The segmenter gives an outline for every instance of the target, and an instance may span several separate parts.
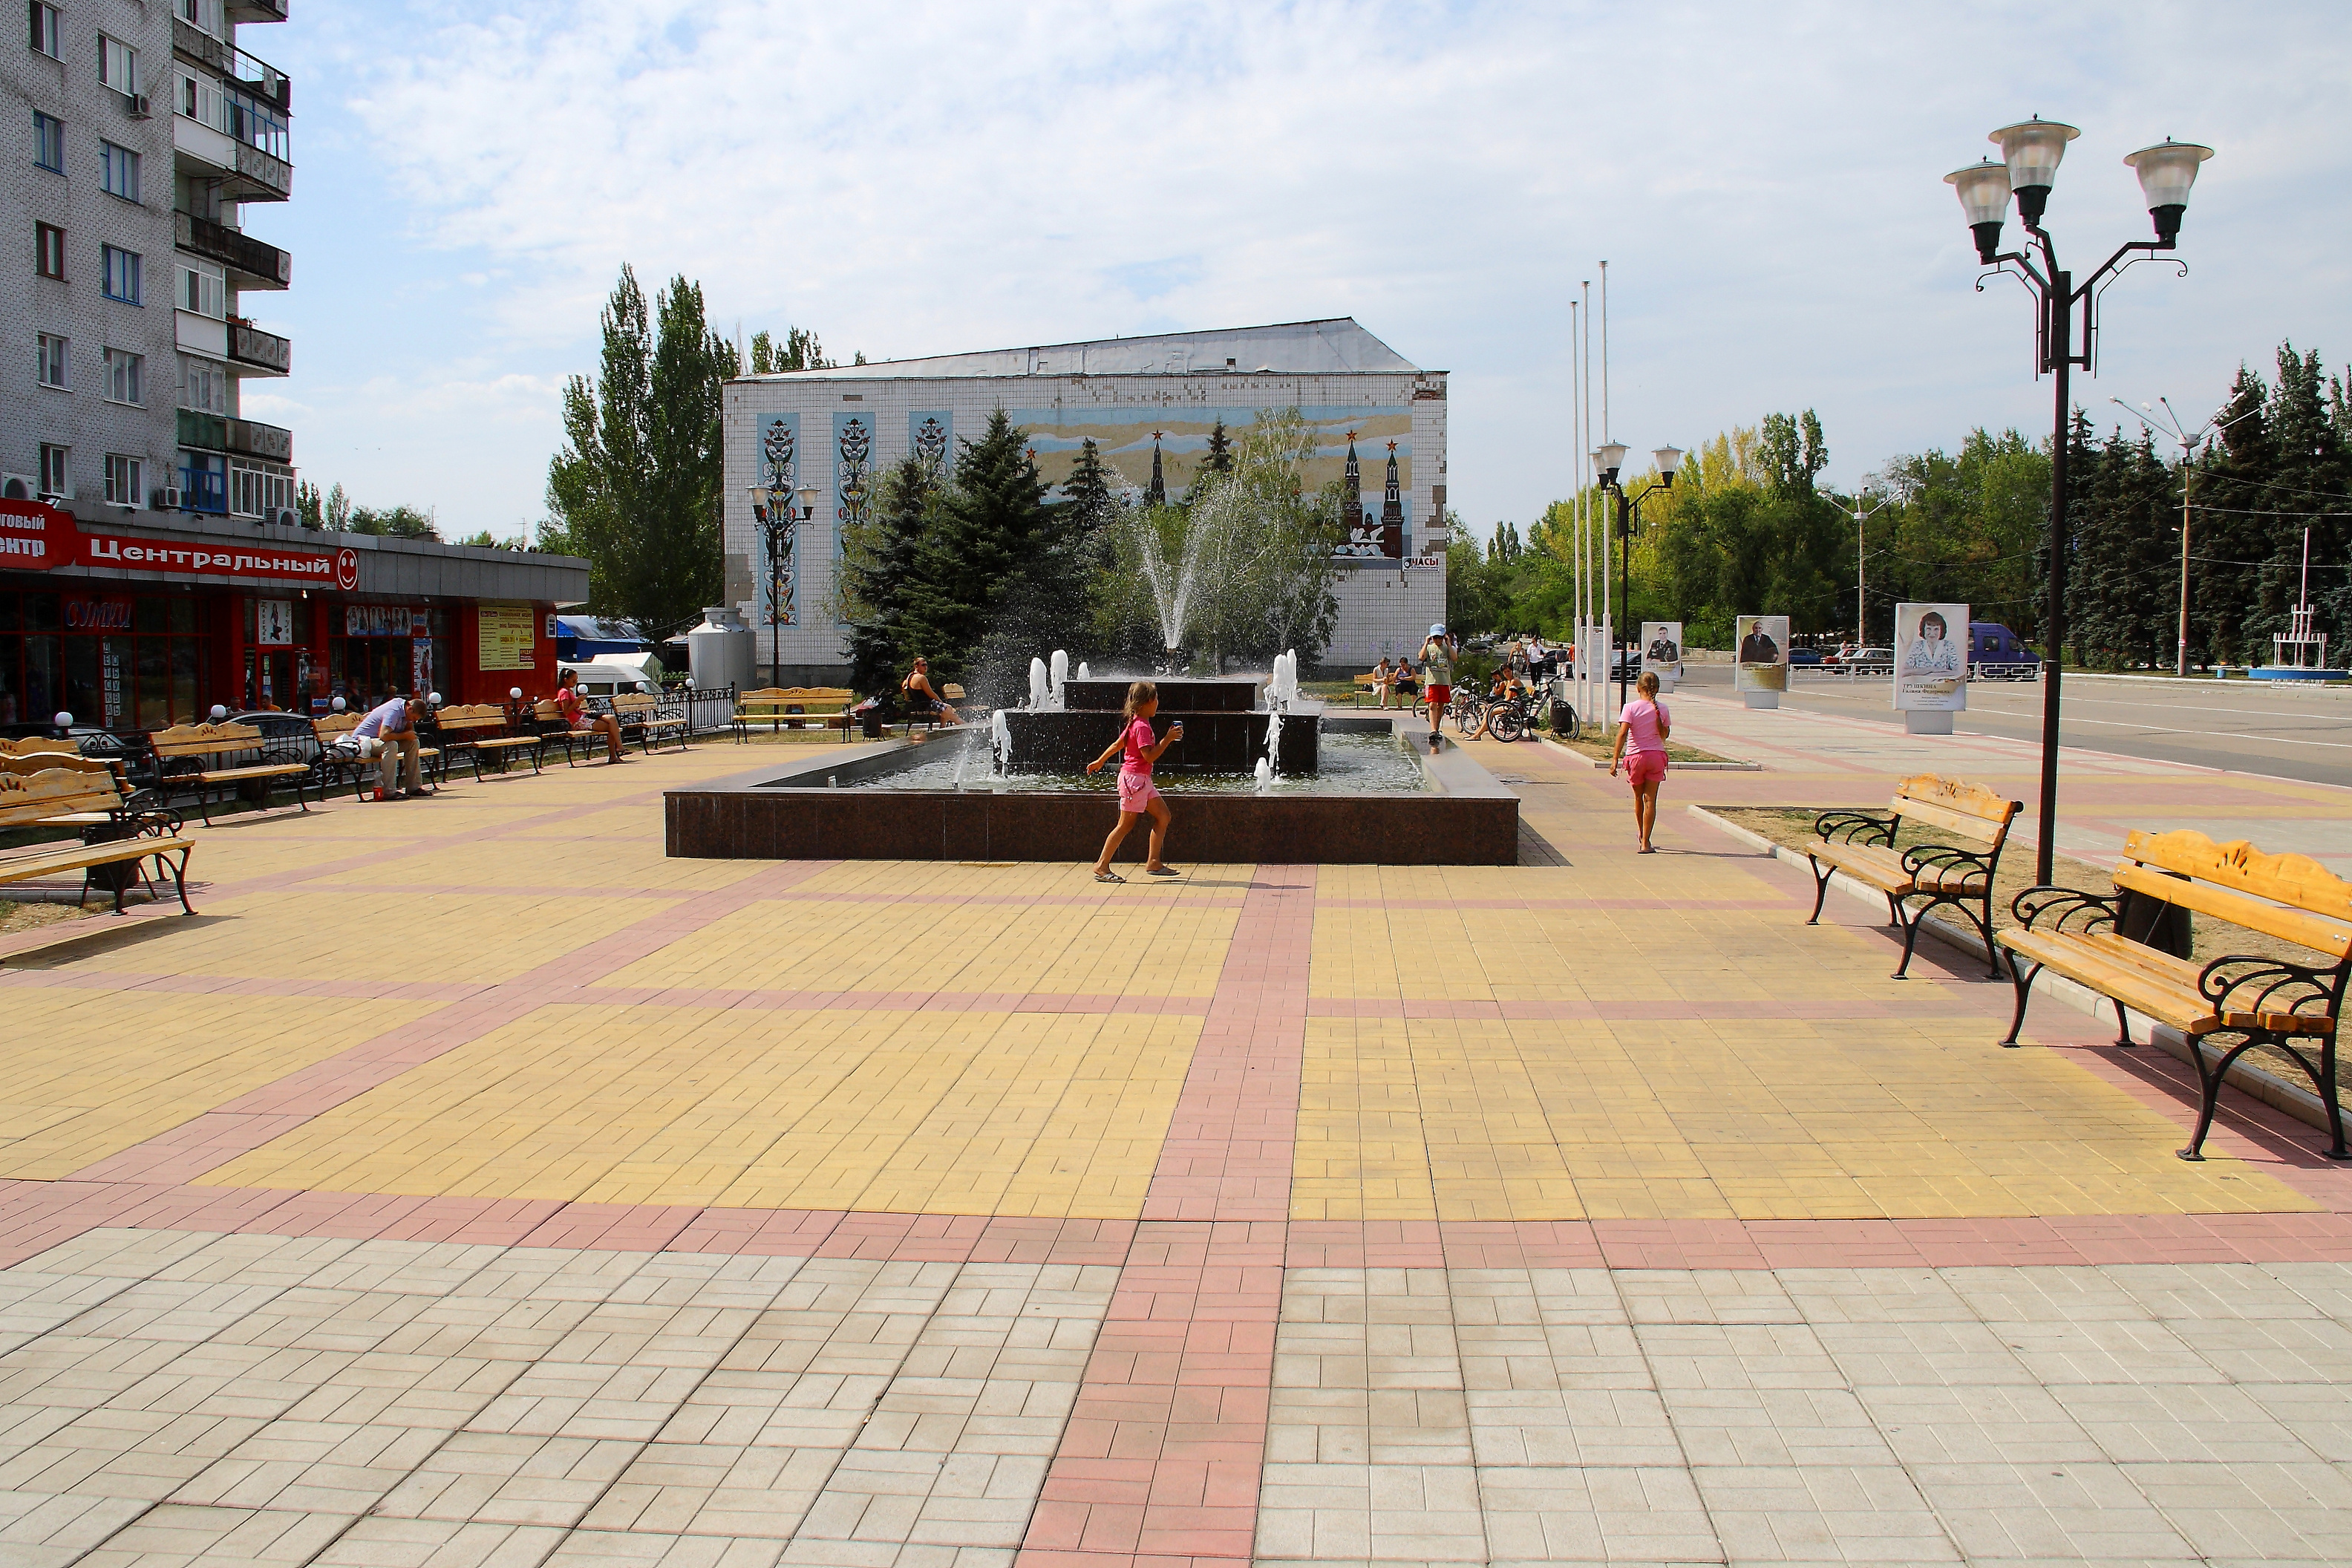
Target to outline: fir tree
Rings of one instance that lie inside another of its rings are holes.
[[[1204,455],[1183,498],[1183,504],[1190,506],[1218,479],[1233,472],[1234,462],[1232,439],[1221,416],[1214,420]]]
[[[1069,477],[1062,488],[1067,508],[1082,530],[1090,533],[1103,523],[1112,512],[1115,499],[1110,482],[1111,470],[1102,462],[1097,442],[1089,437],[1085,438]]]
[[[1051,533],[1052,521],[1044,501],[1045,488],[1025,449],[1025,437],[1001,407],[993,412],[981,438],[962,441],[953,480],[941,490],[916,552],[918,570],[904,609],[909,651],[927,654],[937,679],[960,680],[971,671],[993,614]]]
[[[871,521],[855,530],[848,540],[844,584],[855,690],[870,695],[888,693],[911,668],[912,656],[921,649],[908,643],[907,605],[917,589],[919,549],[936,489],[929,468],[911,453],[884,473]]]

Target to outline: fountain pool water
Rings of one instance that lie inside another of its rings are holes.
[[[1157,766],[1154,776],[1172,800],[1186,795],[1265,793],[1287,795],[1421,792],[1428,787],[1408,742],[1400,734],[1330,734],[1321,738],[1318,768],[1313,773],[1277,774],[1263,755],[1246,771],[1189,772]],[[1117,794],[1117,766],[1088,775],[1081,767],[1065,772],[992,773],[979,756],[987,743],[975,735],[960,744],[930,742],[919,761],[887,773],[852,778],[840,786],[846,790],[899,792],[951,789],[965,793],[1034,794],[1044,792],[1076,792],[1108,795]]]

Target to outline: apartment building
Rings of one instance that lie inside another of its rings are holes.
[[[288,375],[291,345],[247,319],[292,279],[290,256],[247,229],[291,195],[290,84],[285,74],[241,47],[241,27],[286,21],[289,0],[19,0],[22,30],[13,45],[0,44],[0,111],[15,117],[15,137],[0,140],[0,499],[48,501],[87,521],[125,521],[124,512],[187,512],[290,523],[295,483],[291,432],[244,416],[247,383]]]

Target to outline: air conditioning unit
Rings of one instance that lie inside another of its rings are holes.
[[[177,510],[182,509],[182,493],[176,486],[154,487],[151,491],[151,508],[159,510]]]
[[[130,118],[139,121],[145,121],[152,118],[152,102],[150,95],[143,93],[125,94]]]
[[[285,528],[298,528],[301,526],[299,513],[291,508],[281,508],[270,514],[270,520],[278,526]]]
[[[37,487],[37,482],[32,477],[16,474],[0,475],[0,499],[18,500],[30,500],[34,499]]]

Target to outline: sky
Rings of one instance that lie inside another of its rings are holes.
[[[1896,454],[1958,446],[1975,426],[2048,433],[2052,389],[2032,378],[2031,300],[2005,278],[1985,284],[1946,174],[1984,153],[1988,131],[2036,113],[2082,127],[2057,176],[2047,221],[2067,266],[2084,271],[2150,228],[2126,153],[2168,135],[2217,147],[2194,192],[2176,267],[2136,265],[2104,297],[2097,379],[2075,378],[2075,397],[2105,423],[2162,393],[2192,419],[2218,405],[2242,361],[2266,372],[2282,340],[2352,363],[2352,22],[2329,4],[2013,5],[1125,2],[819,4],[800,0],[302,0],[289,23],[241,28],[240,47],[293,76],[295,201],[247,209],[249,231],[294,253],[293,289],[243,297],[257,323],[294,339],[294,375],[247,384],[246,414],[291,427],[303,477],[373,505],[430,509],[445,533],[523,534],[540,519],[565,377],[596,369],[599,310],[625,260],[651,289],[676,273],[698,280],[720,331],[814,328],[831,355],[883,358],[1346,315],[1450,383],[1449,499],[1475,531],[1530,520],[1575,484],[1570,301],[1609,264],[1609,426],[1639,453],[1811,406],[1826,426],[1831,481],[1853,483]]]

